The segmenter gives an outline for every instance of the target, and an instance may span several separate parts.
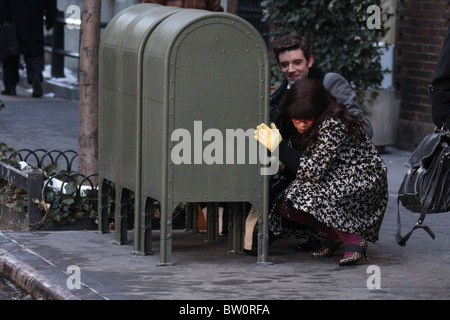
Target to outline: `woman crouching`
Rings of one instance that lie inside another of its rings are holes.
[[[320,249],[311,253],[317,257],[329,257],[343,242],[345,254],[338,264],[342,266],[356,264],[364,255],[367,261],[367,241],[373,242],[377,241],[388,198],[387,168],[371,141],[365,134],[363,128],[364,123],[361,116],[350,113],[344,105],[338,103],[319,81],[307,78],[297,81],[288,91],[280,107],[280,131],[271,123],[271,129],[264,124],[257,127],[255,138],[272,152],[278,147],[280,161],[296,174],[296,178],[284,191],[275,203],[270,216],[270,227],[272,232],[282,232],[280,218],[284,217],[297,223],[323,233],[326,237]],[[288,141],[282,139],[282,135],[292,137]]]

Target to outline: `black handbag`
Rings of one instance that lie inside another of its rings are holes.
[[[450,132],[444,125],[443,128],[427,135],[418,146],[406,164],[410,168],[406,174],[400,187],[398,193],[397,231],[396,238],[398,244],[404,246],[414,230],[419,228],[424,229],[434,240],[435,236],[428,226],[423,225],[426,214],[448,212],[450,211]],[[409,233],[401,237],[401,227],[399,203],[400,203],[411,212],[420,213],[418,221]]]
[[[17,36],[16,29],[15,25],[11,23],[6,23],[2,25],[0,23],[0,61],[7,57],[12,56],[19,55],[19,48]]]

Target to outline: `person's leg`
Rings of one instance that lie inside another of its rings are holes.
[[[284,203],[279,206],[279,211],[282,216],[295,222],[302,225],[306,225],[316,230],[324,233],[329,239],[334,240],[338,239],[338,236],[334,229],[323,224],[316,219],[313,215],[291,207],[290,207],[288,211]]]
[[[253,250],[251,249],[256,247],[254,243],[254,232],[255,226],[258,221],[258,215],[256,209],[252,206],[250,210],[246,219],[245,226],[244,246],[244,250],[250,251]]]
[[[2,94],[9,95],[16,95],[16,87],[19,81],[19,72],[20,60],[20,56],[12,56],[4,59],[3,62],[3,81],[5,89],[2,92]]]
[[[367,252],[367,241],[357,234],[347,233],[339,230],[335,230],[344,243],[345,252],[344,253],[344,257],[340,260],[339,265],[343,266],[346,265],[351,265],[357,263],[361,259],[363,254],[368,261]]]
[[[39,54],[40,55],[25,55],[24,59],[26,64],[27,75],[27,79],[30,84],[32,84],[33,90],[32,97],[41,97],[43,94],[42,85],[43,77],[42,73],[43,69],[43,56]]]
[[[336,249],[342,244],[341,240],[335,230],[318,221],[313,215],[304,212],[291,207],[288,212],[284,204],[282,204],[279,210],[281,215],[293,221],[302,225],[306,225],[316,230],[325,234],[327,238],[321,245],[320,249],[311,252],[311,255],[317,257],[326,257],[331,256]]]

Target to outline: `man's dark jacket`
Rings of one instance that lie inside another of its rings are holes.
[[[7,22],[11,23],[15,23],[19,44],[19,49],[20,53],[32,56],[35,55],[42,54],[43,50],[44,42],[43,28],[44,24],[44,15],[46,18],[45,26],[50,29],[55,21],[57,14],[57,9],[56,0],[0,0],[0,24]]]
[[[432,118],[435,125],[440,129],[445,121],[447,125],[450,129],[450,26],[449,24],[448,32],[441,50],[440,54],[429,90],[431,94]]]

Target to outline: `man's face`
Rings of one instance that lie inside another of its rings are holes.
[[[309,69],[312,65],[313,61],[312,55],[309,60],[306,59],[301,49],[296,49],[294,50],[290,50],[279,53],[278,60],[279,58],[279,67],[281,71],[290,84],[292,84],[297,80],[306,78],[308,74]]]

